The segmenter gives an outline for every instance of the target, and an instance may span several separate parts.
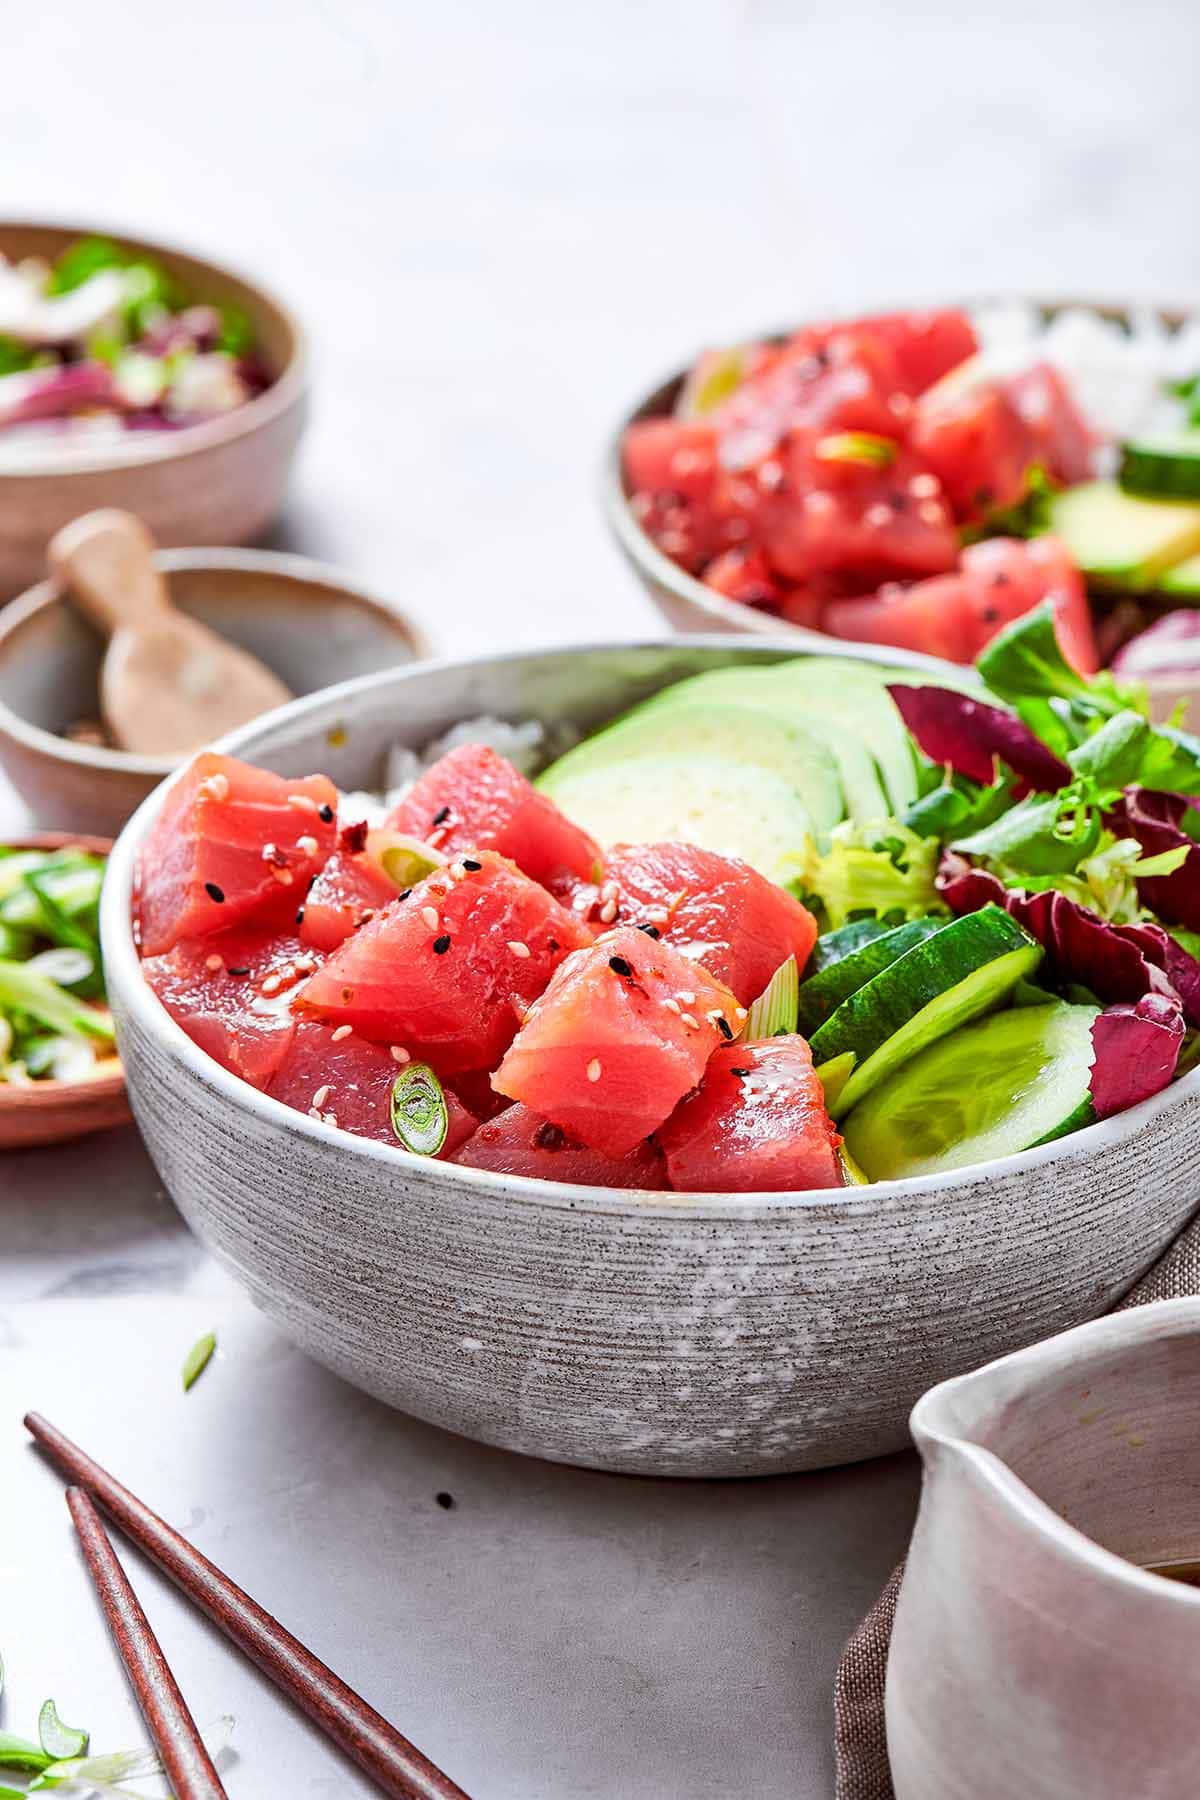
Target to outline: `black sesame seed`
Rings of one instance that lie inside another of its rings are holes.
[[[716,1021],[718,1028],[725,1039],[732,1042],[733,1034],[731,1028],[723,1015],[719,1015]]]
[[[552,953],[556,953],[560,948],[560,943],[552,937],[547,939],[547,948]]]
[[[205,882],[205,891],[213,902],[217,904],[223,904],[226,897],[224,891],[216,884],[212,882]]]
[[[462,858],[462,866],[466,871],[477,872],[482,869],[482,864],[477,860],[466,858]]]
[[[305,909],[302,905],[297,911],[295,917],[295,922],[298,926],[302,924],[305,916]]]
[[[250,972],[249,967],[228,967],[226,971],[231,976],[243,977],[249,975]]]
[[[437,1493],[435,1497],[437,1505],[444,1510],[449,1510],[453,1509],[455,1505],[455,1501],[453,1497],[449,1492],[443,1491]]]
[[[413,890],[409,887],[402,891],[398,897],[402,901],[410,897]]]
[[[746,1068],[736,1067],[729,1071],[732,1076],[739,1078],[746,1078],[750,1076],[751,1070]]]
[[[334,812],[331,806],[326,803],[321,806],[318,811],[318,815],[322,821],[328,823],[333,821],[334,817]]]
[[[661,935],[659,928],[652,924],[645,923],[637,926],[637,929],[656,941],[660,939]]]
[[[451,937],[447,934],[443,934],[434,940],[432,948],[435,954],[441,955],[447,952],[451,944]]]
[[[450,817],[450,807],[444,804],[435,814],[431,821],[431,826],[436,827],[444,823]]]
[[[609,966],[612,971],[624,978],[629,979],[633,978],[633,970],[627,960],[620,956],[614,956],[609,959]]]
[[[557,1151],[563,1148],[565,1141],[565,1135],[561,1128],[550,1122],[542,1122],[534,1133],[533,1143],[538,1147],[548,1151]]]

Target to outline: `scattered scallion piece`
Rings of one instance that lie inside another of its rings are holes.
[[[210,1331],[202,1335],[190,1349],[184,1361],[182,1369],[182,1384],[185,1392],[191,1388],[208,1365],[217,1347],[216,1332]]]
[[[70,1082],[88,1079],[115,1040],[111,1017],[103,1005],[105,992],[99,940],[98,911],[105,859],[79,847],[69,845],[55,852],[0,848],[0,1082],[12,1086],[47,1080]]]
[[[757,1041],[779,1035],[794,1033],[797,1029],[799,980],[796,958],[792,955],[778,968],[763,992],[751,1006],[741,1035],[745,1041]]]
[[[53,1698],[48,1698],[40,1710],[38,1724],[40,1742],[43,1751],[53,1761],[86,1756],[91,1736],[87,1730],[70,1727],[61,1720]]]
[[[430,846],[415,838],[384,828],[368,833],[367,852],[379,865],[387,876],[403,889],[414,886],[437,868],[445,865],[448,859]]]
[[[435,1156],[445,1142],[448,1129],[448,1110],[442,1086],[435,1072],[427,1064],[415,1063],[406,1067],[394,1083],[391,1100],[391,1120],[394,1133],[404,1147],[415,1155]]]
[[[898,455],[898,445],[892,438],[864,431],[849,431],[827,435],[818,440],[815,446],[815,456],[821,461],[858,464],[881,469],[889,467]]]

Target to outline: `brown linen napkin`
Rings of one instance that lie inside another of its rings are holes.
[[[886,1743],[884,1698],[887,1657],[903,1571],[903,1563],[893,1573],[877,1601],[850,1638],[839,1665],[834,1690],[836,1776],[836,1800],[894,1800]],[[1114,1310],[1200,1294],[1200,1218],[1198,1214]]]

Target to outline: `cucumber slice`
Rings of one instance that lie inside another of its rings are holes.
[[[816,705],[809,701],[797,702],[780,678],[795,665],[785,663],[766,667],[717,669],[661,690],[640,712],[657,712],[678,706],[730,704],[756,707],[786,721],[816,730],[826,743],[838,766],[847,813],[856,820],[873,820],[888,815],[890,808],[876,764],[858,729],[847,734],[840,709]]]
[[[810,977],[838,962],[872,940],[885,934],[889,929],[888,925],[876,916],[853,921],[823,935],[815,943],[806,967],[806,975]]]
[[[1126,492],[1164,499],[1200,500],[1200,431],[1127,442],[1121,445],[1120,484]]]
[[[945,928],[947,919],[916,919],[874,937],[859,948],[804,982],[800,987],[797,1031],[810,1040],[845,1000],[924,939]]]
[[[1095,481],[1058,493],[1049,502],[1048,529],[1060,537],[1081,571],[1096,585],[1136,591],[1154,588],[1164,571],[1200,550],[1200,507],[1179,502],[1144,499],[1124,492],[1115,482]]]
[[[843,795],[836,762],[821,740],[800,726],[753,707],[696,703],[669,708],[657,713],[635,713],[606,728],[559,759],[539,779],[538,786],[556,802],[563,785],[597,769],[612,767],[629,759],[657,756],[702,756],[760,767],[786,781],[802,800],[818,833],[825,834],[844,817]]]
[[[812,819],[793,787],[780,777],[751,764],[731,764],[713,757],[676,755],[636,758],[584,772],[555,786],[554,799],[563,812],[607,847],[619,842],[683,841],[743,859],[771,879],[785,884],[796,853],[812,835]]]
[[[1015,1153],[1066,1134],[1094,1120],[1088,1081],[1094,1056],[1091,1029],[1098,1008],[1054,1002],[1046,1006],[1012,1008],[955,1031],[908,1062],[864,1100],[845,1124],[846,1149],[872,1181],[928,1175]]]
[[[991,904],[954,920],[916,945],[846,999],[809,1042],[816,1065],[850,1052],[856,1056],[856,1067],[829,1110],[839,1119],[900,1065],[969,1020],[999,1005],[1040,962],[1043,948],[1000,907]]]

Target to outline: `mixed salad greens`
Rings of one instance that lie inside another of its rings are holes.
[[[0,454],[5,460],[120,439],[125,432],[175,429],[238,408],[269,384],[249,317],[238,305],[196,303],[164,265],[150,255],[130,253],[110,239],[90,236],[71,243],[53,263],[31,258],[12,265],[0,257]]]
[[[78,846],[51,851],[0,847],[0,1083],[23,1085],[46,1079],[73,1081],[89,1079],[114,1052],[114,1026],[106,1006],[97,912],[106,859]]]

